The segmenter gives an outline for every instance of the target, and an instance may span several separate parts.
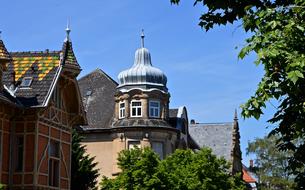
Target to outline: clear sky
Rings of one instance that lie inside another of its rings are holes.
[[[253,94],[260,79],[263,74],[263,69],[254,65],[255,54],[243,60],[237,60],[238,50],[243,46],[246,35],[238,23],[224,27],[218,27],[208,32],[203,31],[198,25],[198,20],[203,7],[193,5],[193,1],[185,0],[178,6],[171,5],[169,0],[135,0],[113,1],[91,0],[82,1],[78,0],[29,0],[25,1],[17,0],[2,0],[0,8],[0,28],[3,32],[2,37],[9,51],[60,50],[65,36],[65,29],[68,17],[71,21],[71,37],[76,56],[83,70],[80,77],[99,67],[117,81],[118,72],[130,67],[133,63],[135,50],[140,46],[140,30],[145,28],[145,45],[151,52],[153,65],[164,71],[168,78],[168,88],[171,94],[170,108],[174,108],[183,105],[187,106],[189,119],[194,119],[198,122],[208,123],[213,122],[228,122],[233,121],[234,109],[237,108],[240,114],[239,106],[243,103]],[[249,158],[245,153],[246,144],[255,138],[264,136],[271,129],[266,129],[267,121],[274,109],[268,104],[269,108],[259,122],[253,119],[244,120],[239,116],[243,161],[247,166]]]

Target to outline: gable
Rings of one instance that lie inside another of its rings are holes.
[[[84,128],[108,128],[114,113],[114,109],[115,105],[114,96],[116,89],[117,83],[101,70],[97,69],[82,78],[81,77],[78,81],[84,109],[85,109],[88,121],[88,126],[84,126]]]

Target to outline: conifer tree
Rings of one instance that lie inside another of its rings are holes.
[[[73,129],[72,136],[72,148],[71,169],[71,189],[74,190],[80,190],[97,189],[95,188],[97,181],[97,177],[99,176],[98,171],[99,170],[94,168],[97,164],[98,163],[94,162],[94,157],[90,157],[86,152],[85,146],[80,143],[82,139],[82,138],[75,129]]]

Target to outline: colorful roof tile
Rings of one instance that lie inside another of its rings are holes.
[[[10,60],[11,59],[10,55],[7,50],[2,40],[0,38],[0,60]]]

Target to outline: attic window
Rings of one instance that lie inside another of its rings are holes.
[[[22,80],[21,85],[20,83],[20,87],[30,87],[31,84],[33,79],[32,77],[24,77]]]
[[[92,91],[90,90],[89,89],[86,93],[86,96],[91,96],[92,95]]]

